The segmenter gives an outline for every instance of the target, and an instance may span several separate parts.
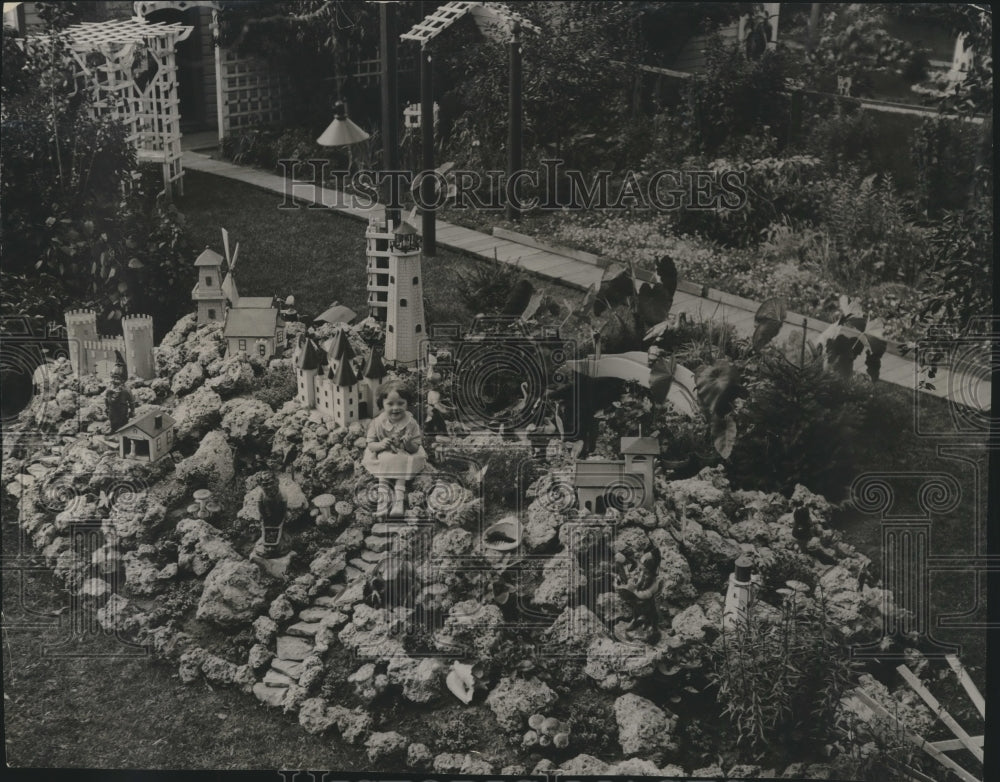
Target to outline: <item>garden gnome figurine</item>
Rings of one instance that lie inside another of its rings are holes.
[[[124,385],[127,378],[127,370],[125,362],[120,352],[116,351],[116,362],[111,371],[111,386],[105,391],[105,402],[106,412],[109,422],[109,434],[112,434],[124,426],[132,417],[135,407],[134,398]]]

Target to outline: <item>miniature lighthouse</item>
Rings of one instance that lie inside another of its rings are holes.
[[[403,221],[394,232],[389,255],[389,281],[386,315],[385,359],[392,363],[407,366],[416,366],[420,360],[420,345],[425,328],[421,274],[421,252],[419,246],[419,236],[413,226]]]
[[[753,581],[752,574],[752,561],[748,556],[742,555],[735,561],[734,572],[730,574],[723,615],[723,626],[726,631],[735,632],[746,628],[749,618],[749,613],[756,591],[756,585]]]

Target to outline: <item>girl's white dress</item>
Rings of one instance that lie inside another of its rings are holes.
[[[370,448],[366,448],[362,460],[363,467],[376,477],[391,479],[410,479],[425,468],[427,457],[424,449],[421,445],[415,453],[411,454],[401,449],[396,454],[391,450],[386,450],[376,454]],[[366,438],[369,445],[387,438],[397,438],[401,440],[418,438],[422,435],[419,426],[411,414],[407,411],[403,419],[397,424],[391,424],[385,411],[370,422]]]

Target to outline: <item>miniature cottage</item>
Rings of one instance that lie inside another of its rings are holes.
[[[660,452],[657,440],[651,437],[622,437],[620,447],[624,460],[598,459],[589,459],[576,462],[574,478],[579,509],[590,513],[603,514],[608,507],[616,507],[621,510],[633,507],[651,508],[653,501],[653,476],[654,456]]]
[[[265,361],[275,356],[280,356],[285,346],[284,323],[278,310],[272,306],[265,307],[254,304],[243,306],[247,299],[241,299],[241,307],[230,309],[226,317],[224,335],[227,345],[227,356],[242,354],[257,356]],[[267,299],[268,304],[273,303],[273,299]],[[249,299],[251,303],[257,299]]]
[[[119,455],[123,458],[130,458],[143,461],[154,462],[167,455],[172,448],[175,440],[173,428],[176,421],[168,414],[160,411],[151,411],[130,421],[112,434],[119,439]]]

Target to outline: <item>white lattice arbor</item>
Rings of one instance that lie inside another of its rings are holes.
[[[115,116],[126,124],[129,141],[135,145],[139,162],[158,164],[162,167],[165,193],[170,197],[174,187],[183,194],[183,175],[179,101],[176,72],[175,45],[189,36],[193,27],[176,24],[153,23],[135,17],[130,19],[75,25],[66,30],[69,49],[79,67],[78,88],[93,93],[95,110],[99,116]]]

